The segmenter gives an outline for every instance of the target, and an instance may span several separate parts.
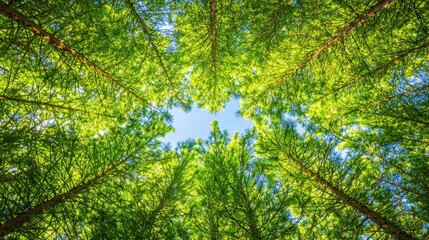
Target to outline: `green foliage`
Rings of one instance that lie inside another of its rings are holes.
[[[12,1],[0,1],[0,234],[7,239],[360,239],[427,239],[429,235],[429,143],[428,55],[429,43],[429,2],[424,0],[406,0],[322,1],[318,0],[174,1]],[[255,126],[242,135],[223,132],[214,121],[209,139],[185,142],[173,149],[156,140],[172,130],[169,109],[177,106],[187,111],[194,103],[213,112],[219,111],[231,98],[240,98],[240,114],[254,121]]]
[[[201,198],[201,202],[195,207],[199,217],[196,223],[201,238],[223,239],[229,237],[255,239],[274,239],[294,236],[296,231],[296,225],[299,221],[294,219],[288,208],[292,198],[288,184],[277,181],[274,176],[265,173],[267,166],[266,159],[257,158],[254,154],[253,144],[255,137],[255,131],[250,131],[241,137],[236,134],[230,139],[226,132],[222,132],[215,121],[212,125],[212,132],[209,138],[200,148],[197,158],[201,165],[199,170],[202,183],[198,190],[198,194]]]

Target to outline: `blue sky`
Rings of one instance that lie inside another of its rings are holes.
[[[192,111],[187,113],[178,108],[171,111],[173,118],[173,127],[177,130],[173,133],[168,133],[165,138],[160,139],[164,142],[170,142],[174,147],[178,141],[183,141],[189,138],[198,138],[207,139],[210,132],[210,125],[214,119],[218,121],[220,129],[225,130],[231,135],[236,131],[243,133],[245,130],[253,125],[252,121],[241,118],[236,113],[239,109],[239,100],[232,100],[226,105],[224,110],[215,114],[211,114],[206,110],[200,109],[195,105],[193,106]]]

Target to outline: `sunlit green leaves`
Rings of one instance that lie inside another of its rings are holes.
[[[429,113],[428,88],[429,4],[424,0],[344,1],[296,0],[292,1],[251,0],[245,1],[127,1],[16,1],[0,2],[0,190],[1,233],[12,239],[66,238],[99,239],[220,239],[239,238],[262,239],[347,239],[428,238],[428,169]],[[168,109],[179,107],[188,110],[194,103],[213,112],[220,110],[232,98],[239,98],[241,105],[240,114],[254,121],[256,127],[243,134],[228,135],[214,121],[210,138],[182,143],[174,149],[162,145],[157,139],[172,130]],[[4,230],[7,224],[23,215],[27,216],[11,230]],[[32,209],[40,209],[53,198],[56,202],[42,211],[28,215]]]

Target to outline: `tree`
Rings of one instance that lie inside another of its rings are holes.
[[[428,129],[429,107],[428,96],[429,2],[424,0],[371,0],[357,1],[285,0],[115,1],[4,1],[0,2],[0,194],[0,233],[4,238],[23,239],[102,238],[117,239],[164,238],[337,239],[429,238]],[[169,110],[176,106],[188,111],[194,103],[213,112],[220,110],[232,98],[240,99],[240,114],[254,121],[256,127],[243,134],[228,135],[213,122],[211,136],[205,140],[188,140],[173,149],[156,139],[172,131]]]
[[[183,64],[185,68],[186,78],[186,82],[191,88],[190,96],[203,107],[208,109],[213,112],[222,109],[224,105],[236,92],[241,76],[251,69],[242,61],[240,51],[241,51],[240,44],[243,40],[244,28],[240,25],[243,20],[241,14],[242,3],[235,1],[222,1],[212,0],[210,1],[186,1],[178,5],[175,24],[177,51],[181,56],[180,60]]]
[[[86,199],[79,202],[77,206],[79,210],[84,228],[80,231],[72,231],[66,232],[66,236],[75,236],[83,238],[92,238],[96,239],[103,238],[117,239],[126,238],[136,239],[159,238],[187,238],[190,234],[187,227],[190,201],[189,196],[193,180],[193,158],[192,143],[183,144],[174,151],[166,149],[160,149],[156,152],[148,153],[143,161],[138,159],[132,163],[132,167],[124,171],[109,183],[101,185]]]
[[[335,140],[328,136],[323,137],[307,136],[303,137],[296,133],[293,126],[287,122],[269,128],[270,132],[262,133],[260,150],[261,152],[270,154],[271,158],[277,159],[281,165],[288,166],[287,171],[291,171],[292,167],[300,171],[305,178],[310,179],[312,183],[320,186],[344,204],[348,205],[363,216],[378,225],[385,232],[398,239],[415,239],[407,231],[372,208],[369,204],[373,204],[380,209],[377,205],[377,201],[370,201],[371,198],[376,199],[379,193],[371,192],[367,199],[363,201],[346,192],[351,192],[355,195],[361,197],[369,194],[355,189],[353,182],[359,180],[370,183],[364,176],[361,176],[359,162],[353,159],[343,159],[335,153],[334,148],[336,144]],[[350,160],[354,164],[353,168],[347,169]],[[386,211],[393,210],[388,207],[383,207]],[[375,188],[370,189],[375,191]]]
[[[58,216],[57,209],[82,194],[86,194],[95,185],[102,183],[118,170],[133,171],[133,160],[141,164],[145,164],[144,156],[156,151],[158,143],[154,139],[157,135],[161,135],[168,131],[168,125],[164,125],[162,117],[148,113],[136,113],[128,119],[126,124],[115,128],[107,129],[94,136],[78,135],[80,129],[73,124],[58,126],[56,122],[43,121],[32,129],[24,128],[18,134],[12,130],[6,131],[7,124],[2,124],[2,133],[4,150],[1,155],[2,165],[1,185],[2,191],[2,223],[0,227],[2,235],[14,234],[14,230],[30,238],[34,238],[40,234],[47,234],[52,231],[56,234],[57,223],[51,224],[48,219],[53,215]],[[33,121],[38,119],[22,118],[17,122]],[[38,228],[46,231],[46,233],[34,230]],[[20,226],[24,226],[24,231],[20,232]],[[122,142],[127,142],[126,146]]]
[[[265,159],[260,159],[255,156],[253,146],[255,132],[249,132],[242,136],[235,135],[230,139],[226,132],[220,130],[216,122],[212,122],[212,131],[208,140],[201,144],[197,158],[201,163],[199,180],[201,184],[198,191],[201,201],[195,207],[199,218],[196,222],[197,227],[201,232],[199,236],[203,238],[220,239],[231,237],[254,239],[275,239],[295,236],[296,226],[300,219],[296,216],[295,220],[288,209],[293,199],[288,187],[288,183],[277,182],[274,176],[265,174]]]
[[[25,211],[20,213],[14,218],[9,220],[0,226],[0,230],[1,236],[7,235],[16,229],[20,227],[26,222],[33,216],[40,215],[49,210],[57,204],[67,201],[71,199],[76,195],[79,194],[98,182],[105,177],[111,172],[117,168],[121,165],[125,163],[125,160],[121,160],[114,166],[108,169],[104,170],[99,174],[88,180],[74,187],[68,191],[62,194],[57,195],[50,199],[38,204],[35,206]]]

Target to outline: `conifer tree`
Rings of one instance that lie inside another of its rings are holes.
[[[272,239],[427,239],[429,218],[428,144],[429,140],[428,58],[429,40],[429,2],[425,0],[365,0],[361,1],[279,0],[124,1],[30,1],[0,0],[0,235],[7,239],[172,239],[229,238]],[[208,139],[184,141],[174,149],[157,139],[172,130],[169,110],[177,106],[187,111],[195,104],[212,112],[220,110],[233,98],[241,100],[239,114],[253,120],[255,128],[242,135],[222,132],[215,121]]]

